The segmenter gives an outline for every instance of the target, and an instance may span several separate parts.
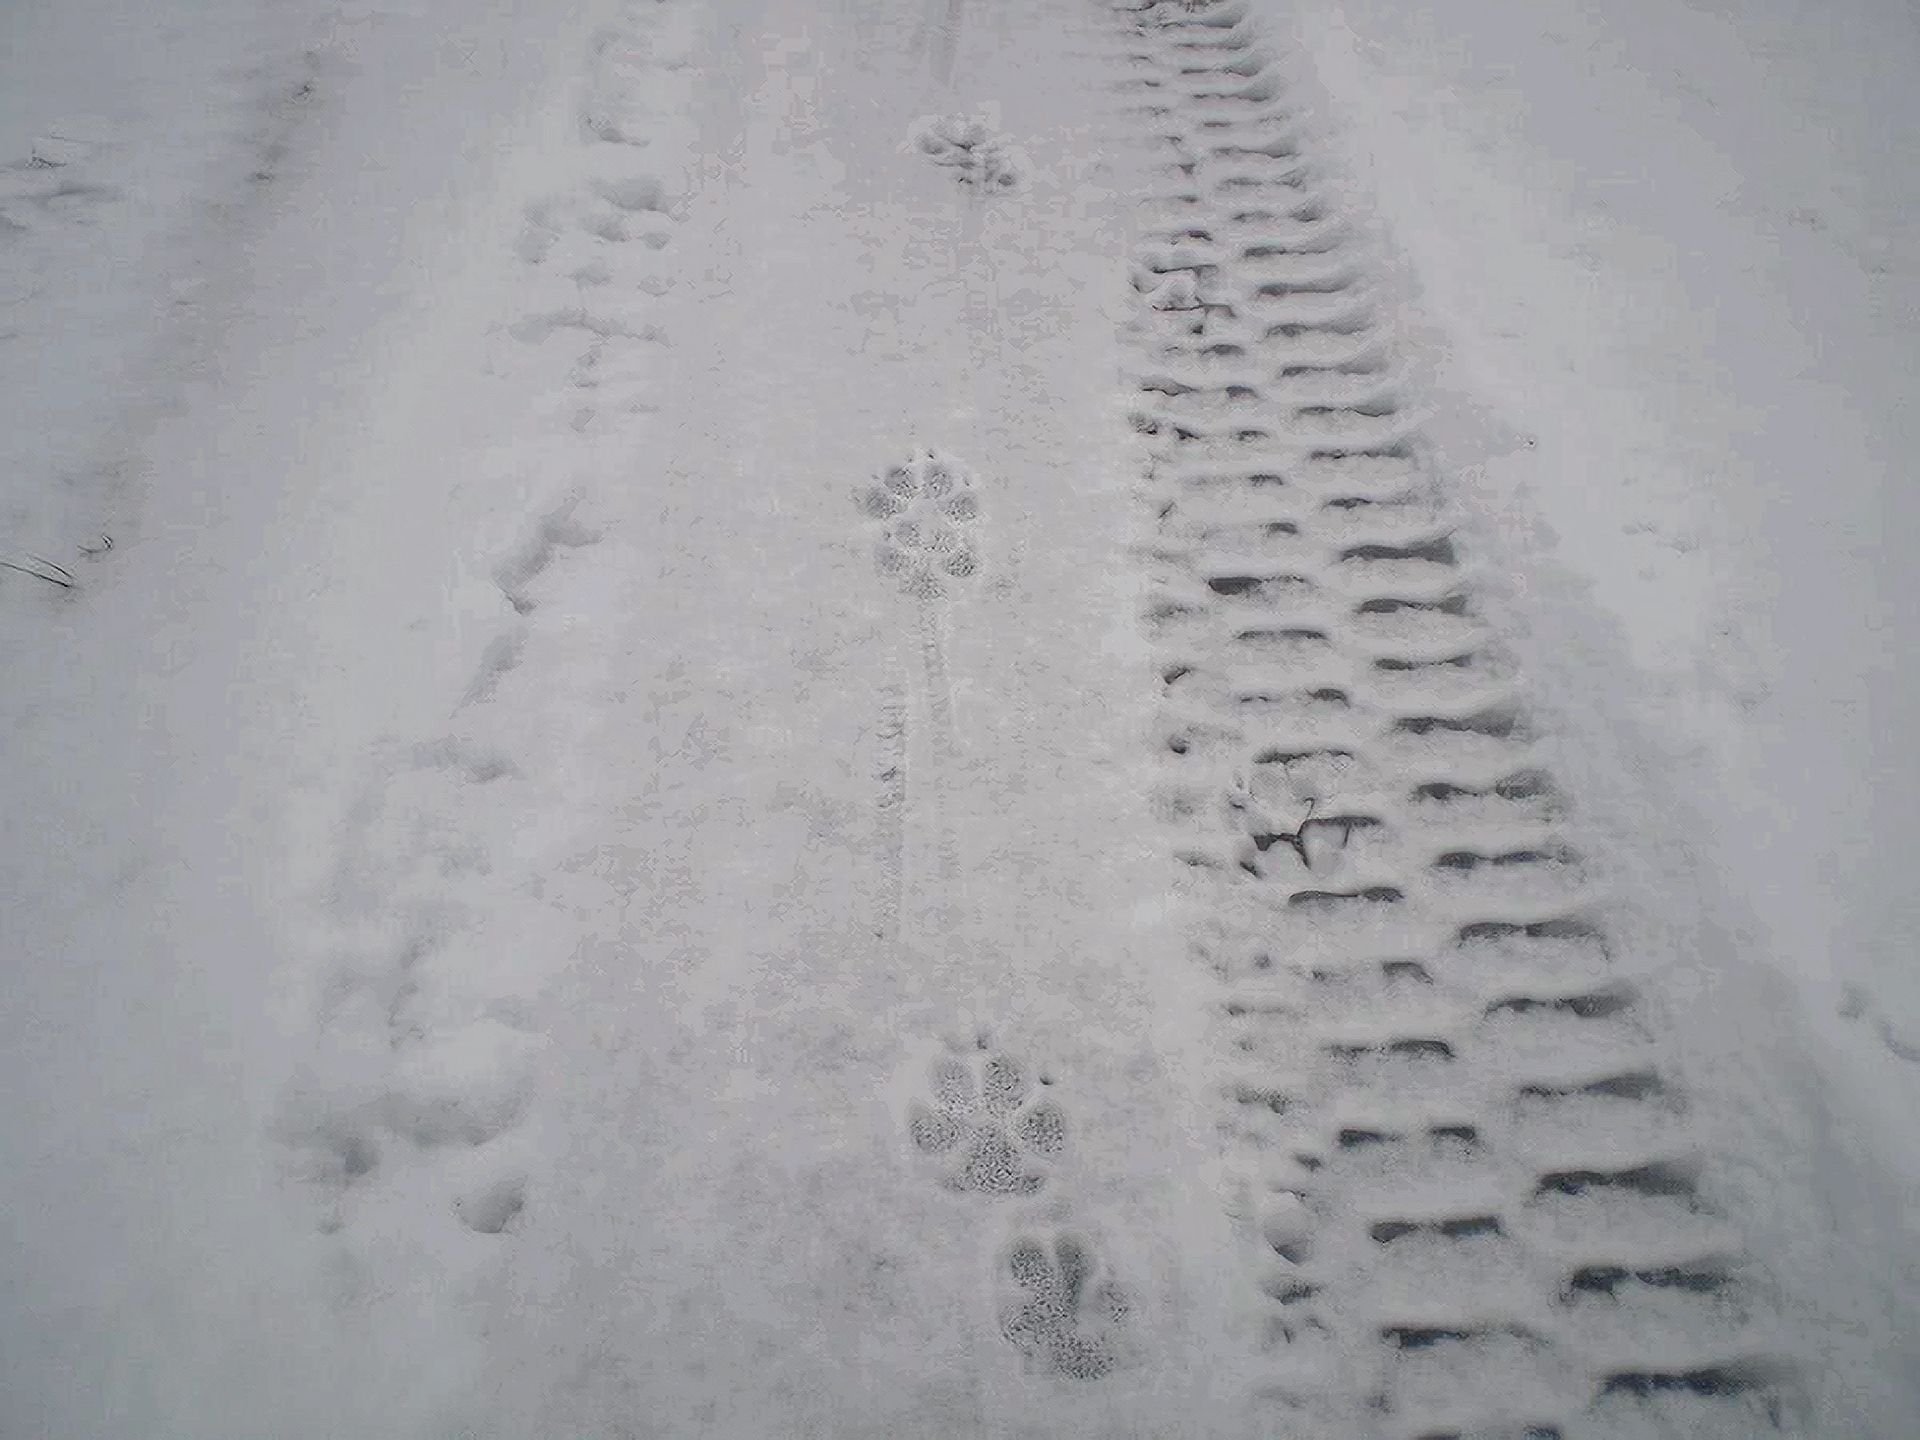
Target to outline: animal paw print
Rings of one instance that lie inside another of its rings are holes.
[[[1081,1380],[1099,1379],[1127,1363],[1132,1303],[1125,1289],[1104,1271],[1089,1240],[1071,1233],[1056,1232],[1048,1236],[1022,1235],[1009,1247],[1002,1264],[1001,1288],[1010,1296],[999,1312],[1002,1334],[1019,1351],[1030,1372]]]
[[[946,1189],[996,1196],[1030,1196],[1038,1193],[1048,1181],[1051,1161],[1064,1150],[1067,1136],[1066,1116],[1055,1101],[1038,1092],[1021,1063],[981,1046],[976,1055],[945,1055],[934,1062],[928,1071],[932,1101],[915,1100],[908,1109],[908,1135],[915,1149],[935,1166]],[[1042,1089],[1052,1082],[1042,1075],[1037,1082]]]
[[[1029,168],[1024,156],[982,117],[951,115],[926,117],[915,123],[909,137],[911,147],[934,163],[958,170],[961,183],[983,190],[1003,193],[1017,190],[1026,182]]]
[[[964,532],[980,515],[979,499],[968,474],[954,459],[923,449],[905,463],[890,467],[878,481],[858,494],[858,504],[867,516],[887,523],[874,551],[879,572],[897,580],[906,594],[926,600],[943,595],[947,580],[973,577],[981,567],[977,551]]]

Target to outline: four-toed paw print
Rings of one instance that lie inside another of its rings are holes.
[[[1089,1240],[1068,1231],[1018,1236],[1004,1254],[1000,1281],[1003,1297],[1000,1313],[1001,1334],[1020,1352],[1029,1371],[1081,1380],[1098,1379],[1128,1363],[1132,1303],[1123,1286],[1105,1273]]]
[[[857,494],[858,505],[867,516],[886,523],[874,550],[878,571],[899,581],[905,593],[928,600],[943,595],[947,581],[974,576],[980,568],[978,553],[963,531],[980,515],[978,495],[967,472],[953,459],[930,450],[921,450],[905,463],[891,466],[877,481]]]
[[[1064,1112],[1044,1091],[1051,1081],[1041,1075],[1036,1083],[1018,1061],[980,1046],[973,1053],[943,1055],[929,1067],[929,1099],[915,1099],[908,1108],[908,1132],[912,1145],[950,1190],[998,1196],[1032,1196],[1044,1187],[1051,1173],[1050,1162],[1066,1148],[1067,1128]]]

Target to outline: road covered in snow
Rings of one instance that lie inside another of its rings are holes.
[[[0,378],[12,416],[0,512],[7,1117],[0,1129],[12,1247],[0,1287],[0,1431],[43,1436],[1900,1436],[1913,1430],[1920,1022],[1895,871],[1916,769],[1885,737],[1916,693],[1886,647],[1909,583],[1872,547],[1912,518],[1893,490],[1909,416],[1885,376],[1913,351],[1914,237],[1882,190],[1910,16],[1861,13],[1844,49],[1803,19],[1475,4],[1442,22],[1392,4],[598,1],[594,4],[226,4],[222,7],[23,6],[0,80]],[[1672,75],[1634,48],[1666,27],[1702,58]]]

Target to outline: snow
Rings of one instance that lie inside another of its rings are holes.
[[[1475,5],[1467,15],[1366,1],[1300,7],[1296,29],[1325,97],[1326,127],[1402,264],[1434,385],[1458,401],[1438,445],[1483,506],[1485,541],[1512,579],[1508,605],[1531,638],[1530,668],[1563,696],[1563,724],[1596,754],[1583,794],[1635,848],[1665,830],[1675,899],[1708,902],[1708,944],[1725,954],[1678,997],[1709,1036],[1746,1028],[1727,1048],[1794,1055],[1781,1111],[1806,1110],[1794,1148],[1819,1143],[1823,1199],[1859,1238],[1851,1283],[1882,1294],[1911,1335],[1912,1220],[1920,1163],[1905,1116],[1920,1095],[1910,1031],[1920,1010],[1910,951],[1918,917],[1896,869],[1914,845],[1915,770],[1899,741],[1920,693],[1899,661],[1898,618],[1916,607],[1907,564],[1916,522],[1902,470],[1917,436],[1902,388],[1915,354],[1913,180],[1895,156],[1920,123],[1908,83],[1920,44],[1912,14],[1896,6],[1762,7],[1731,17],[1696,6]],[[1781,1244],[1797,1249],[1804,1221],[1786,1213]],[[1728,1085],[1772,1088],[1767,1076],[1739,1073]],[[1823,1256],[1802,1283],[1817,1286],[1835,1261]]]
[[[1468,395],[1502,436],[1479,470],[1508,542],[1526,556],[1574,570],[1620,629],[1650,726],[1682,753],[1717,767],[1729,857],[1784,901],[1765,917],[1785,967],[1811,981],[1827,1010],[1845,987],[1881,998],[1891,1023],[1914,1009],[1902,942],[1916,919],[1885,866],[1905,850],[1913,771],[1888,745],[1914,693],[1893,662],[1887,629],[1908,598],[1900,555],[1912,524],[1897,476],[1914,421],[1898,391],[1913,345],[1910,180],[1890,159],[1918,119],[1905,84],[1920,32],[1897,6],[1802,14],[1785,5],[1732,19],[1687,6],[1647,6],[1603,16],[1578,7],[1478,6],[1439,35],[1434,17],[1391,5],[1306,7],[1301,25],[1355,165],[1416,274],[1424,313],[1448,334],[1447,382]]]
[[[1725,16],[1686,6],[1307,4],[734,6],[682,1],[148,4],[16,5],[0,70],[0,560],[0,615],[4,932],[14,991],[0,1023],[0,1165],[13,1245],[0,1292],[0,1431],[50,1436],[1419,1434],[1544,1423],[1590,1402],[1595,1433],[1752,1434],[1782,1402],[1815,1434],[1897,1436],[1913,1429],[1916,984],[1907,886],[1916,769],[1897,741],[1917,699],[1893,638],[1912,605],[1913,180],[1915,21],[1891,2]]]

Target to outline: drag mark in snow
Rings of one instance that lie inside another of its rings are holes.
[[[881,872],[878,936],[895,950],[901,942],[905,860],[905,816],[908,799],[908,708],[904,688],[894,683],[882,690],[877,736],[878,826]]]
[[[932,59],[935,77],[941,85],[950,85],[964,17],[965,0],[927,0],[930,24],[933,30]]]
[[[856,506],[878,530],[873,553],[877,572],[897,583],[904,595],[917,603],[915,621],[922,685],[938,783],[945,783],[957,750],[951,681],[946,664],[942,609],[933,603],[947,597],[954,587],[971,582],[981,568],[980,556],[968,533],[981,515],[979,493],[968,470],[950,455],[924,448],[888,468],[853,495]],[[936,805],[928,814],[938,832],[939,880],[949,893],[961,884],[955,839]]]
[[[941,617],[931,609],[922,609],[918,617],[922,669],[929,716],[942,772],[950,768],[957,756],[957,741],[951,680],[945,658],[945,645]]]
[[[1753,1336],[1760,1303],[1734,1227],[1710,1204],[1685,1100],[1662,1074],[1661,1046],[1638,994],[1615,975],[1599,886],[1577,844],[1507,656],[1484,625],[1396,364],[1365,254],[1311,165],[1287,83],[1239,3],[1131,9],[1122,23],[1140,68],[1126,80],[1161,164],[1133,274],[1138,306],[1133,424],[1150,458],[1149,600],[1142,621],[1157,658],[1164,781],[1156,802],[1198,913],[1188,944],[1208,991],[1217,1132],[1231,1182],[1223,1199],[1242,1224],[1263,1370],[1259,1421],[1319,1436],[1754,1434],[1776,1429],[1792,1389]],[[1067,1265],[1037,1245],[1024,1263],[1057,1296]]]
[[[935,81],[942,87],[951,87],[965,13],[965,0],[921,0],[920,15],[915,27],[911,48],[914,56],[926,51]]]
[[[928,1065],[925,1096],[917,1096],[908,1104],[907,1135],[918,1160],[947,1190],[997,1197],[1035,1196],[1048,1184],[1054,1162],[1065,1150],[1068,1128],[1064,1111],[1049,1093],[1053,1080],[1044,1072],[1033,1073],[1018,1059],[992,1049],[983,1037],[968,1049],[949,1049]]]
[[[956,778],[955,769],[959,754],[951,680],[945,657],[944,616],[933,606],[920,605],[916,620],[920,649],[922,691],[927,711],[930,744],[933,760],[933,802],[926,810],[926,822],[936,835],[937,877],[940,895],[948,902],[965,902],[966,883],[959,854],[957,833],[950,816],[948,802]]]

